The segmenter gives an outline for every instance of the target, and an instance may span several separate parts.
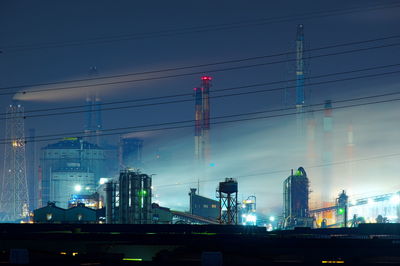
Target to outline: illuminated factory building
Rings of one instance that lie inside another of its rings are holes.
[[[356,224],[364,222],[371,223],[379,222],[382,223],[400,223],[400,192],[393,193],[364,198],[358,199],[354,199],[349,201],[349,210],[348,217],[350,222],[356,225]],[[380,215],[382,219],[380,222],[379,220]]]
[[[241,214],[240,216],[242,225],[255,225],[257,224],[256,205],[256,198],[255,196],[251,196],[244,200],[242,202]]]
[[[41,179],[41,188],[40,192],[41,196],[41,206],[45,206],[49,202],[55,202],[60,208],[67,208],[70,200],[78,195],[89,195],[94,193],[101,177],[102,177],[105,159],[103,149],[96,145],[82,140],[81,138],[66,138],[61,141],[53,144],[48,145],[41,150],[41,170],[39,173],[39,179]]]

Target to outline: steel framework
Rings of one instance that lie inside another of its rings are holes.
[[[1,220],[11,222],[29,216],[29,205],[28,188],[26,174],[25,142],[24,129],[24,109],[21,105],[17,104],[8,106],[6,113],[6,129],[5,138],[7,142],[5,145],[5,152],[3,174],[0,203],[2,215]]]
[[[231,178],[226,178],[224,182],[220,182],[217,191],[217,197],[219,198],[221,209],[220,207],[220,212],[219,223],[222,224],[236,225],[238,221],[238,202],[237,198],[238,194],[238,185],[237,181]]]

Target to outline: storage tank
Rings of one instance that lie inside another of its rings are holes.
[[[293,174],[293,169],[291,174],[284,182],[284,208],[283,212],[284,222],[284,227],[289,227],[299,225],[303,225],[305,220],[309,217],[309,209],[308,205],[309,193],[309,181],[306,173],[303,167],[299,167],[297,171]]]

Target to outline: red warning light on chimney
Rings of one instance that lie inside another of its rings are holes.
[[[204,76],[200,78],[203,80],[211,80],[213,79],[209,76]]]

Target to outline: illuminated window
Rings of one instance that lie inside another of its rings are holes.
[[[217,205],[216,204],[212,204],[211,207],[213,208],[217,208]]]
[[[208,206],[209,205],[205,204],[204,203],[203,208],[208,208]]]
[[[48,213],[47,215],[46,213],[46,220],[49,221],[52,219],[52,213]]]
[[[77,217],[78,221],[81,221],[83,217],[83,215],[82,214],[78,214]]]

